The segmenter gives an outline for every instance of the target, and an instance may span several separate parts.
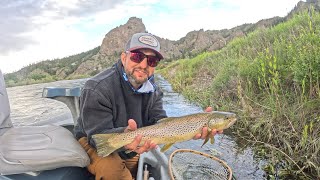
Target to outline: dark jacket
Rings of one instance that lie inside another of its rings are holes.
[[[80,113],[78,122],[75,128],[75,134],[76,138],[87,137],[91,145],[95,146],[91,138],[92,134],[108,133],[123,132],[128,124],[128,119],[133,119],[136,121],[138,128],[154,124],[160,119],[167,117],[163,107],[162,99],[163,95],[162,91],[157,86],[155,91],[150,93],[138,93],[134,92],[129,84],[123,77],[122,62],[120,60],[110,68],[100,73],[86,82],[83,88],[80,100]]]

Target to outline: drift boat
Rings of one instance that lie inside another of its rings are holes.
[[[77,121],[79,113],[79,99],[81,87],[68,88],[54,87],[48,87],[43,89],[42,97],[59,101],[65,103],[72,113],[73,123],[69,123],[65,124],[61,122],[39,126],[24,126],[14,127],[11,122],[10,117],[10,107],[3,76],[0,69],[0,161],[0,180],[16,180],[20,179],[27,180],[87,180],[95,179],[93,175],[87,171],[85,167],[89,164],[90,160],[86,153],[73,136],[73,128]],[[159,148],[140,155],[136,180],[142,180],[148,179],[163,180],[170,179],[168,171],[168,159]]]

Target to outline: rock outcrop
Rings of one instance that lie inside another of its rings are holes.
[[[286,17],[275,17],[258,21],[257,23],[240,25],[231,29],[211,30],[204,31],[203,29],[195,30],[190,32],[184,37],[176,41],[169,40],[161,37],[156,37],[159,39],[161,46],[161,50],[164,56],[164,61],[172,61],[181,58],[186,58],[195,56],[201,52],[218,50],[224,47],[231,41],[236,38],[244,36],[253,31],[259,29],[268,28],[274,26],[291,18],[295,14],[308,8],[311,13],[311,6],[318,12],[320,9],[320,0],[307,0],[306,2],[300,1]],[[70,62],[70,66],[66,63],[62,68],[61,65],[57,66],[54,63],[46,62],[50,68],[49,74],[63,79],[67,78],[71,79],[85,77],[94,75],[113,64],[119,59],[120,53],[124,50],[126,42],[135,33],[148,31],[140,18],[132,17],[124,24],[116,27],[107,33],[101,43],[100,49],[94,50],[89,50],[86,57],[82,57],[76,62]],[[14,74],[14,79],[22,79],[28,77],[34,68],[24,68]],[[37,66],[36,65],[29,65],[31,66]]]

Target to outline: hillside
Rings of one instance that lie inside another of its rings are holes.
[[[237,138],[248,144],[254,145],[257,155],[268,159],[269,163],[265,168],[268,173],[268,179],[273,179],[277,177],[281,179],[316,179],[320,177],[320,59],[320,13],[313,10],[306,11],[302,13],[293,15],[291,19],[272,28],[255,31],[242,38],[232,41],[219,51],[203,53],[193,58],[182,59],[171,63],[159,71],[173,86],[175,90],[181,93],[190,100],[197,103],[203,107],[212,106],[217,110],[228,111],[236,111],[240,119],[231,130]]]
[[[5,74],[5,80],[8,87],[13,86],[30,84],[54,81],[65,79],[68,79],[68,76],[74,72],[79,66],[89,58],[90,58],[99,52],[100,47],[99,46],[95,48],[86,52],[59,59],[41,61],[41,62],[29,65],[14,73]],[[78,76],[73,78],[81,78],[87,76]]]
[[[123,51],[124,45],[131,35],[138,32],[147,32],[147,30],[141,19],[132,16],[127,23],[113,29],[105,35],[101,45],[94,49],[75,55],[59,59],[48,60],[27,66],[16,72],[5,75],[6,83],[10,86],[38,83],[66,79],[72,79],[92,76],[113,64],[118,58],[120,53]],[[313,0],[309,0],[305,2],[300,1],[286,17],[277,17],[261,20],[259,22],[252,24],[244,24],[231,29],[215,30],[209,30],[205,31],[202,29],[190,32],[184,37],[177,41],[173,41],[159,37],[161,45],[161,49],[167,62],[183,58],[193,57],[200,53],[218,50],[224,47],[234,39],[245,36],[249,33],[259,29],[264,29],[272,27],[291,18],[293,14],[309,7],[311,4],[320,7],[318,1]]]

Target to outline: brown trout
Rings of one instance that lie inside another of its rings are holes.
[[[184,116],[178,117],[170,117],[159,120],[155,125],[148,126],[136,129],[138,130],[123,133],[103,134],[97,134],[92,136],[92,137],[96,144],[98,155],[103,157],[107,156],[116,150],[132,142],[136,136],[140,134],[143,135],[140,145],[143,145],[146,140],[150,140],[157,144],[164,144],[161,150],[162,152],[170,148],[174,143],[179,142],[190,140],[197,134],[202,132],[202,127],[208,127],[208,132],[211,133],[212,129],[221,130],[225,129],[229,127],[234,124],[237,119],[235,113],[225,112],[221,112],[216,111],[212,112],[207,112],[192,114]],[[214,141],[214,136],[209,137],[209,135],[205,140],[202,146],[207,143],[211,137],[211,143],[215,142]]]

